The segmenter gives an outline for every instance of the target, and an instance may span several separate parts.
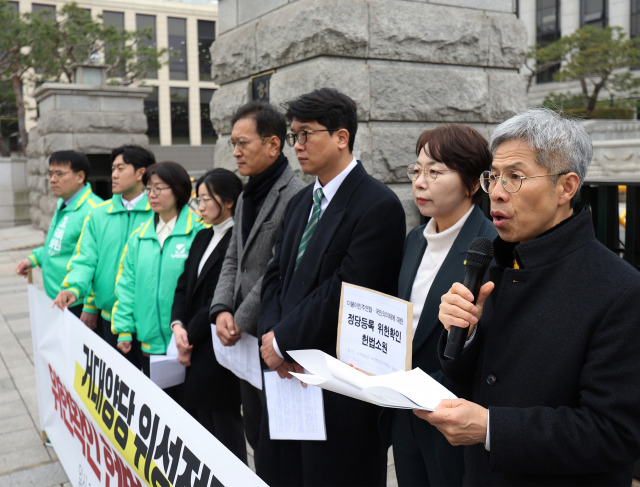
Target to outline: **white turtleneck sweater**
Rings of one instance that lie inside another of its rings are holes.
[[[424,230],[424,234],[427,244],[422,260],[416,274],[413,285],[410,300],[413,304],[413,327],[414,335],[427,297],[431,286],[443,262],[459,234],[461,229],[471,213],[475,205],[472,205],[468,212],[457,222],[449,228],[441,232],[437,233],[435,219],[432,218],[427,224]]]
[[[234,225],[234,221],[233,217],[229,217],[228,219],[216,225],[212,225],[212,227],[214,234],[209,243],[199,263],[198,272],[198,277],[203,267],[209,257],[218,244],[220,242],[230,228],[231,229]]]

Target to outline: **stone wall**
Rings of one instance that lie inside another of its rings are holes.
[[[32,223],[35,227],[47,231],[58,199],[50,194],[48,181],[48,157],[56,150],[76,150],[89,155],[96,154],[109,154],[114,147],[125,144],[138,144],[146,146],[149,142],[146,135],[147,121],[143,109],[143,102],[150,89],[140,88],[97,86],[55,83],[45,83],[35,91],[34,96],[38,103],[40,116],[36,127],[29,132],[29,143],[26,151],[27,161],[27,181],[29,189],[30,217]]]
[[[511,0],[449,0],[429,1],[394,0],[219,0],[219,36],[212,48],[213,77],[220,86],[211,101],[211,115],[214,128],[221,137],[215,153],[216,165],[235,169],[234,159],[226,143],[231,129],[230,117],[240,105],[250,100],[250,76],[275,69],[270,81],[270,102],[278,104],[319,87],[334,87],[352,97],[358,105],[359,127],[354,151],[370,173],[393,188],[404,203],[410,228],[418,222],[418,214],[412,202],[411,188],[406,178],[405,167],[415,160],[414,144],[422,130],[448,123],[466,123],[488,136],[493,126],[525,108],[524,85],[518,71],[525,55],[526,35],[524,27],[513,13]],[[285,152],[296,168],[297,162],[292,150]]]
[[[617,178],[622,182],[626,179],[637,179],[640,175],[640,121],[634,120],[585,120],[583,124],[593,139],[594,154],[587,178],[595,179],[605,177]]]

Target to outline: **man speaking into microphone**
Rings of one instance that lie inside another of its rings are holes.
[[[494,156],[491,169],[481,176],[481,187],[490,195],[492,220],[500,236],[494,242],[494,258],[476,300],[469,289],[457,282],[442,298],[439,317],[446,330],[456,327],[468,329],[466,342],[459,358],[447,359],[444,354],[448,332],[442,334],[439,351],[442,368],[451,380],[472,386],[472,402],[460,399],[443,401],[435,412],[415,412],[439,429],[452,445],[465,445],[465,485],[631,485],[634,462],[640,457],[640,273],[596,240],[590,210],[576,201],[593,154],[591,139],[580,123],[563,118],[548,109],[531,109],[500,124],[490,139],[490,149]]]

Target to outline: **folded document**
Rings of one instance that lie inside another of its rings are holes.
[[[309,373],[290,373],[301,381],[334,392],[384,407],[411,409],[435,410],[442,399],[453,399],[457,397],[445,387],[420,369],[416,368],[410,371],[400,371],[377,376],[368,375],[321,351],[312,349],[288,351],[289,355]]]

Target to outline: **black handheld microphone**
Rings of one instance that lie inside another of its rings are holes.
[[[489,239],[482,237],[477,237],[472,242],[467,253],[466,268],[463,285],[473,293],[474,297],[473,303],[475,304],[486,272],[493,258],[493,244]],[[444,352],[445,357],[451,359],[458,359],[461,355],[468,332],[468,328],[454,327],[450,330]]]

